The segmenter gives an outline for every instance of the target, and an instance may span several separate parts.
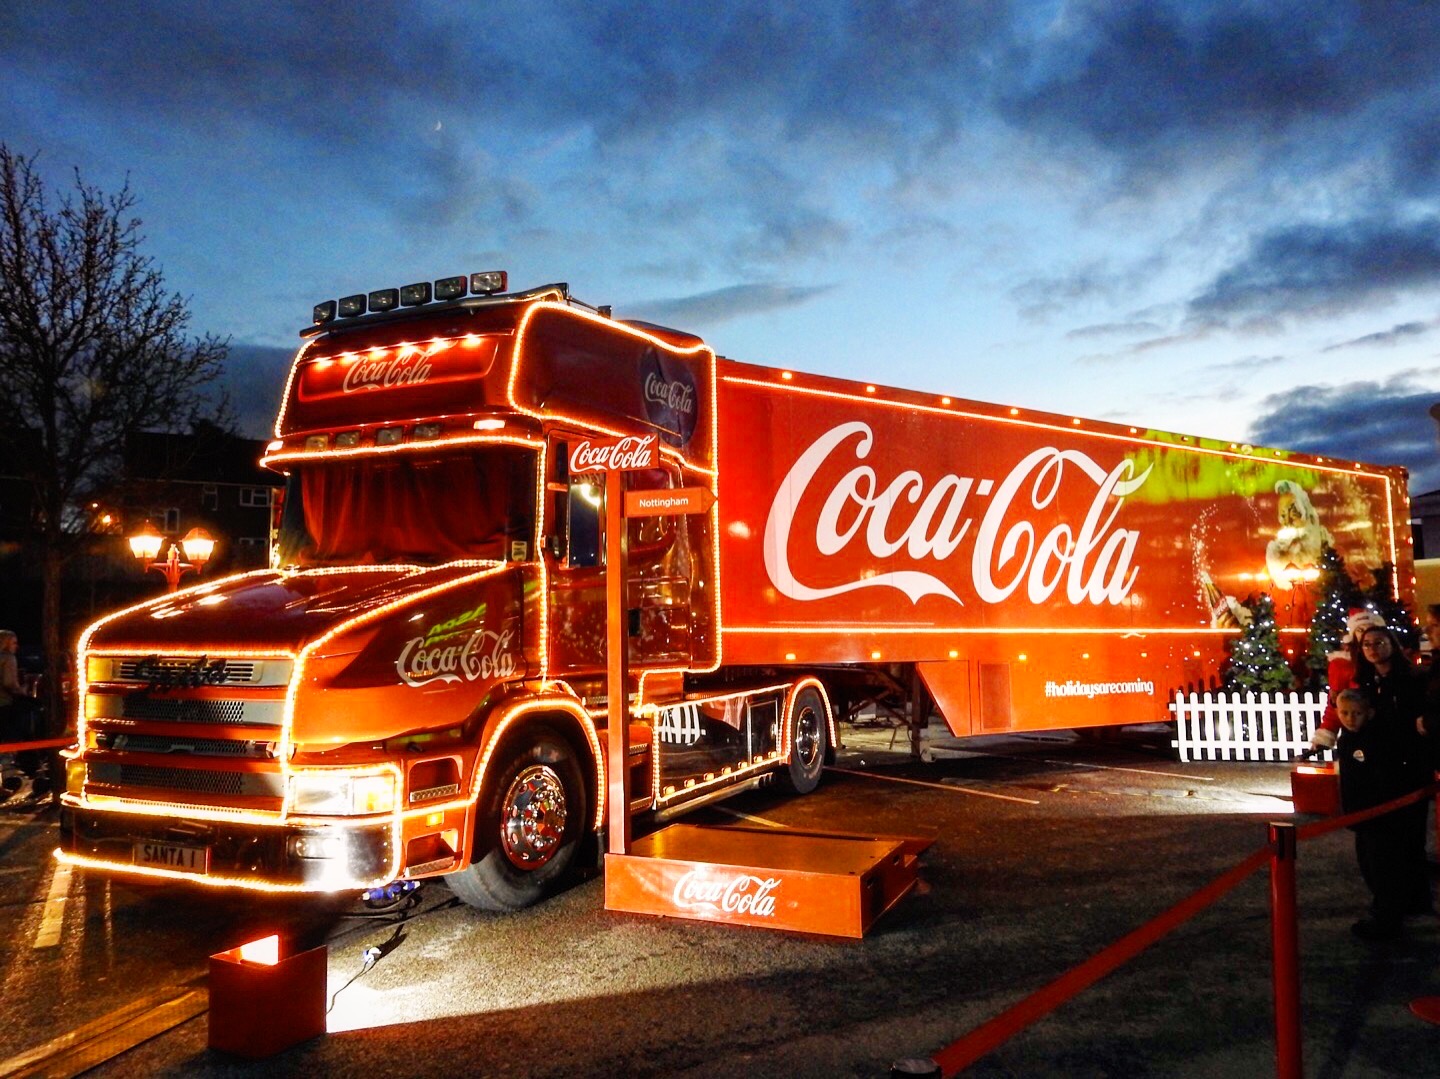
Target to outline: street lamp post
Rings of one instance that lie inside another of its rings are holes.
[[[145,569],[158,571],[165,579],[170,592],[177,591],[182,575],[190,571],[200,573],[214,551],[215,539],[202,528],[192,528],[178,543],[163,536],[149,520],[139,531],[127,539],[132,553]],[[159,556],[161,552],[168,544],[168,556],[162,561]]]

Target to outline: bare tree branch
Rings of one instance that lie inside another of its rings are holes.
[[[127,438],[143,430],[187,428],[202,416],[216,417],[217,403],[207,392],[221,372],[228,342],[211,337],[188,337],[190,315],[186,299],[167,291],[160,268],[140,250],[144,238],[129,183],[110,195],[85,183],[77,170],[71,190],[49,193],[35,171],[35,161],[0,145],[0,402],[0,454],[5,472],[29,479],[40,514],[36,526],[44,573],[44,650],[51,665],[60,658],[59,595],[61,568],[85,540],[78,507],[118,477]]]

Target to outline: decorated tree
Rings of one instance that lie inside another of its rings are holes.
[[[1345,569],[1344,561],[1331,545],[1325,544],[1322,549],[1317,586],[1320,597],[1309,625],[1308,649],[1305,662],[1311,673],[1309,682],[1312,689],[1326,690],[1328,656],[1340,649],[1349,610],[1362,605],[1361,593]]]
[[[1404,601],[1396,598],[1394,592],[1394,564],[1386,562],[1374,573],[1374,585],[1366,595],[1366,605],[1378,612],[1385,620],[1386,625],[1393,631],[1403,647],[1410,651],[1418,650],[1420,642],[1420,632],[1414,616]]]
[[[1261,594],[1248,604],[1252,613],[1251,622],[1232,646],[1230,663],[1226,675],[1226,688],[1232,691],[1259,693],[1283,692],[1294,687],[1294,676],[1279,646],[1279,638],[1272,598],[1267,594]]]

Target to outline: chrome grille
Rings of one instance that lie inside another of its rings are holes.
[[[294,671],[294,657],[280,655],[269,657],[229,657],[222,654],[166,655],[152,653],[147,655],[89,655],[86,659],[87,678],[92,682],[115,682],[174,689],[226,685],[257,687],[287,686]]]
[[[282,701],[243,701],[196,699],[179,697],[132,694],[124,697],[120,714],[122,718],[134,720],[224,725],[245,725],[280,726],[283,713]]]
[[[87,771],[87,783],[95,787],[112,788],[113,792],[136,796],[130,787],[225,796],[258,796],[281,797],[283,793],[283,777],[276,773],[248,773],[104,762],[89,764]]]
[[[215,756],[257,759],[269,759],[271,754],[266,743],[248,740],[200,739],[179,739],[158,735],[119,734],[114,736],[109,748],[121,751],[151,753],[166,753],[181,752],[201,756]]]
[[[179,670],[193,667],[196,662],[195,657],[162,657],[157,660],[137,657],[120,660],[116,665],[118,679],[124,681],[137,681],[136,669],[144,662],[152,666]],[[256,664],[253,660],[224,659],[223,673],[216,676],[210,684],[221,684],[250,683],[255,680]]]

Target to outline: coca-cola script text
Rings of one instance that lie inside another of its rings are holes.
[[[1120,604],[1131,591],[1138,571],[1132,567],[1139,531],[1114,527],[1125,498],[1141,487],[1152,469],[1136,475],[1133,461],[1122,461],[1108,472],[1083,452],[1046,446],[1028,454],[999,482],[947,474],[928,487],[920,471],[906,470],[884,482],[870,465],[858,464],[842,475],[826,496],[815,523],[812,552],[827,560],[861,541],[873,560],[888,559],[901,552],[915,560],[948,561],[975,522],[966,511],[969,497],[991,497],[974,535],[970,561],[971,584],[981,602],[1000,604],[1023,585],[1027,599],[1036,604],[1048,601],[1062,584],[1069,604]],[[790,598],[808,602],[871,587],[896,587],[915,603],[928,594],[963,603],[949,583],[921,569],[896,569],[818,588],[797,579],[790,561],[792,523],[818,472],[852,440],[854,460],[863,461],[873,448],[874,435],[868,424],[857,421],[839,425],[819,437],[801,454],[779,486],[768,515],[764,540],[764,563],[775,588]],[[1041,536],[1028,516],[1048,510],[1068,481],[1091,485],[1090,504],[1078,528],[1058,522]],[[896,511],[901,501],[919,507],[904,521]],[[858,567],[874,563],[862,557],[850,561]]]
[[[573,446],[570,453],[569,469],[572,474],[581,474],[598,471],[611,471],[653,468],[658,465],[658,438],[654,434],[646,436],[628,436],[613,440],[599,441],[586,439]]]
[[[672,895],[672,902],[677,909],[705,909],[723,913],[746,914],[762,917],[773,917],[775,912],[776,894],[781,882],[779,878],[763,878],[748,874],[724,875],[708,870],[691,869],[677,880]]]

